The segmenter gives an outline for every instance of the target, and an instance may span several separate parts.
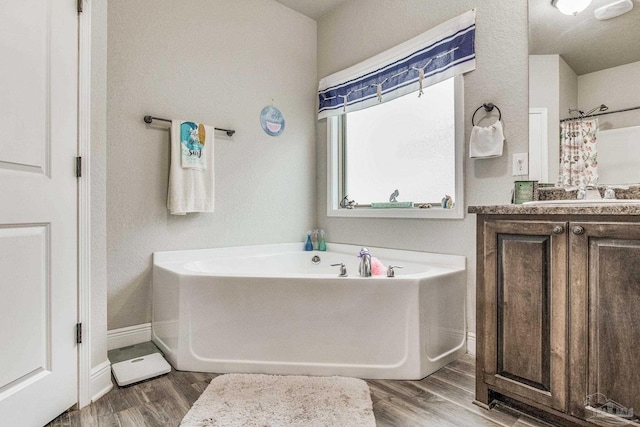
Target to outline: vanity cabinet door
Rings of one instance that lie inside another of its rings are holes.
[[[489,220],[484,223],[484,295],[478,295],[484,302],[484,355],[483,380],[490,388],[515,397],[519,396],[563,412],[566,408],[567,280],[567,222]]]
[[[577,223],[571,222],[569,228],[570,256],[570,311],[571,315],[570,336],[570,414],[599,424],[599,420],[612,421],[611,416],[596,412],[593,407],[598,407],[618,417],[618,425],[622,425],[633,411],[640,412],[640,223]],[[630,418],[637,420],[637,415]]]

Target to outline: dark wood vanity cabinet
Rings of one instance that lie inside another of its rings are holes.
[[[569,235],[571,267],[569,271],[570,316],[569,343],[570,363],[569,378],[570,414],[583,419],[593,416],[593,406],[605,405],[606,410],[618,413],[626,418],[634,407],[640,416],[640,224],[572,222]]]
[[[610,421],[611,416],[596,412],[596,407],[614,414],[625,422],[633,407],[640,413],[640,222],[598,220],[583,216],[547,216],[478,215],[477,301],[477,352],[476,401],[483,406],[488,406],[496,399],[516,401],[530,408],[547,413],[568,425],[597,425],[599,416]]]
[[[485,384],[559,410],[564,410],[566,406],[566,374],[567,310],[567,254],[566,223],[562,222],[504,220],[484,222],[484,258],[477,263],[483,262],[482,294],[476,297],[484,302],[483,310],[484,316],[478,320],[486,331],[478,345],[484,346],[481,381]]]

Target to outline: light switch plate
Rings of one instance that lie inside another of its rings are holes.
[[[513,155],[513,166],[512,168],[514,176],[520,176],[528,174],[528,153],[517,153]]]

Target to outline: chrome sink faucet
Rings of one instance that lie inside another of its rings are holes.
[[[359,270],[359,275],[362,277],[369,277],[372,275],[371,270],[371,254],[367,248],[361,248],[361,249],[358,255],[360,259]]]
[[[598,200],[602,199],[601,195],[597,187],[598,186],[588,185],[586,186],[580,185],[577,194],[577,200],[585,200],[583,199],[592,200]]]
[[[590,177],[585,186],[584,181],[579,185],[576,198],[579,200],[598,200],[602,199],[601,195],[598,189],[597,184],[598,179],[595,177]]]

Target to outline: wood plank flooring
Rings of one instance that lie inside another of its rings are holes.
[[[370,387],[377,427],[403,427],[434,426],[438,427],[487,426],[520,427],[549,427],[549,425],[503,406],[498,406],[489,412],[472,404],[474,393],[474,359],[467,355],[424,379],[418,381],[366,380]],[[96,402],[80,410],[71,411],[63,414],[50,423],[47,427],[113,427],[155,427],[178,426],[186,413],[216,374],[173,371],[161,377],[127,387],[116,387]]]

